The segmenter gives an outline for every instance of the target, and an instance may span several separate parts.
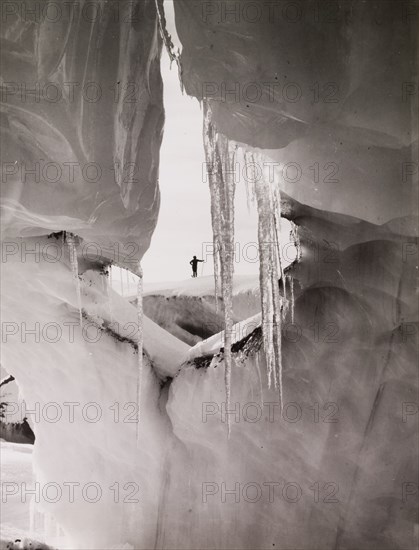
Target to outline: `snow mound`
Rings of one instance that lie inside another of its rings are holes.
[[[216,307],[214,281],[213,277],[209,276],[179,282],[145,285],[145,290],[143,302],[145,314],[163,328],[184,342],[192,346],[224,329],[224,318],[222,312],[222,299],[218,297],[218,308]],[[233,282],[233,319],[236,323],[260,312],[260,296],[258,276],[235,276]]]
[[[162,283],[149,283],[144,285],[144,296],[159,294],[158,295],[167,297],[176,296],[193,296],[197,297],[214,295],[214,276],[205,276],[201,277],[193,278],[182,281]],[[233,294],[237,295],[248,292],[259,293],[259,286],[258,277],[254,275],[235,275],[233,282]]]
[[[189,362],[198,357],[218,354],[224,345],[224,331],[223,331],[203,341],[198,343],[189,350],[186,360]],[[259,313],[247,319],[233,325],[233,328],[231,342],[232,345],[250,335],[256,328],[261,326],[261,314]]]
[[[101,277],[97,272],[90,270],[84,273],[83,278],[85,283],[84,287],[85,303],[84,309],[91,320],[97,322],[99,326],[107,328],[124,339],[130,341],[135,345],[138,334],[138,323],[136,307],[119,294],[111,289],[104,296],[99,283]],[[183,361],[189,349],[189,346],[162,328],[146,316],[143,321],[144,341],[144,349],[150,359],[157,374],[162,378],[174,375],[177,371],[178,367]]]

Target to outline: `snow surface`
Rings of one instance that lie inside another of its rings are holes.
[[[189,361],[197,357],[217,354],[224,345],[223,331],[203,341],[190,348],[186,359]],[[261,326],[261,312],[251,317],[233,325],[231,343],[232,345],[241,340],[253,332],[257,327]]]
[[[164,283],[144,283],[144,296],[155,294],[166,296],[205,296],[214,295],[214,279],[212,275],[208,276],[187,279],[183,281],[176,281]],[[235,275],[233,283],[233,294],[236,295],[250,291],[259,292],[259,281],[257,276],[253,275]]]
[[[33,455],[36,480],[43,485],[50,483],[79,483],[81,488],[88,483],[97,483],[103,492],[101,500],[94,504],[88,502],[76,491],[74,504],[64,497],[54,504],[41,499],[38,507],[43,513],[52,513],[64,534],[65,541],[60,548],[109,548],[117,544],[136,544],[140,539],[142,548],[153,547],[158,510],[158,500],[164,478],[166,454],[171,443],[170,424],[164,406],[166,391],[162,385],[163,379],[177,371],[189,347],[150,322],[145,323],[145,348],[142,396],[144,414],[139,426],[140,448],[136,446],[136,381],[138,372],[136,347],[137,313],[135,307],[122,297],[112,294],[112,301],[108,300],[107,275],[87,270],[80,280],[83,315],[83,330],[79,325],[77,291],[69,260],[65,262],[31,261],[21,262],[19,258],[11,258],[2,267],[2,319],[18,328],[18,333],[9,337],[2,354],[2,361],[7,371],[15,375],[29,410],[34,410],[38,402],[41,413],[33,424],[36,438]],[[137,502],[123,502],[131,492],[122,488],[128,483],[135,483]],[[23,322],[29,330],[39,325],[41,336],[27,335],[23,344]],[[62,329],[62,336],[55,342],[56,329],[49,329],[48,338],[42,335],[42,330],[51,324]],[[120,483],[120,499],[115,503],[113,492],[108,488]],[[73,420],[65,403],[77,403]],[[65,323],[73,323],[74,335],[70,338]],[[89,422],[89,416],[95,418],[97,411],[101,414],[97,422]],[[61,414],[57,421],[49,421],[49,417],[55,418],[58,410]],[[51,403],[56,403],[47,416],[46,409]],[[94,404],[85,414],[84,406]],[[103,518],[110,518],[105,528]]]
[[[144,300],[144,310],[146,314],[162,327],[189,345],[193,345],[223,330],[224,324],[221,296],[220,297],[217,309],[214,294],[214,278],[209,276],[178,282],[150,285],[146,285]],[[238,322],[260,312],[260,295],[258,279],[256,276],[235,276],[233,284],[233,321]]]

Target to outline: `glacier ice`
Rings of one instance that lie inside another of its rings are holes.
[[[182,79],[186,92],[211,107],[211,124],[218,134],[213,148],[224,164],[234,142],[257,159],[260,152],[283,167],[292,159],[301,172],[299,181],[280,178],[281,196],[269,195],[265,179],[252,189],[260,216],[258,233],[272,245],[263,248],[262,269],[265,353],[243,360],[243,347],[230,355],[227,329],[224,334],[225,372],[211,353],[220,341],[202,343],[200,350],[209,354],[183,363],[184,346],[144,318],[141,444],[135,441],[135,427],[129,423],[38,422],[33,462],[40,482],[95,481],[109,488],[120,475],[122,483],[138,482],[142,489],[140,503],[114,503],[110,497],[94,506],[80,500],[74,507],[61,502],[47,506],[65,530],[71,548],[133,547],[138,548],[297,548],[415,548],[415,504],[400,501],[400,488],[406,479],[415,479],[417,423],[401,421],[400,404],[416,401],[415,341],[405,330],[418,324],[412,297],[417,268],[415,254],[403,255],[403,245],[417,246],[414,173],[402,180],[399,168],[414,163],[416,96],[401,99],[401,83],[415,83],[411,52],[415,50],[414,16],[396,1],[337,2],[338,21],[310,17],[327,4],[312,0],[300,3],[306,17],[292,24],[284,17],[253,21],[217,18],[223,3],[175,0],[176,24],[182,44]],[[55,26],[45,19],[26,24],[18,14],[12,15],[12,31],[2,36],[8,57],[2,66],[4,82],[25,81],[99,83],[104,90],[120,82],[133,82],[140,92],[137,104],[125,102],[120,90],[102,106],[86,101],[79,89],[63,109],[38,104],[32,95],[23,106],[17,94],[9,94],[2,106],[7,137],[1,145],[5,163],[37,161],[106,166],[102,179],[89,186],[80,178],[52,187],[45,182],[22,181],[16,174],[2,189],[4,238],[30,243],[53,232],[63,231],[100,246],[99,264],[113,263],[133,269],[122,249],[129,241],[138,243],[134,262],[142,259],[158,216],[158,154],[164,118],[159,60],[165,26],[155,0],[120,3],[120,19],[113,17],[113,2],[90,2],[102,8],[104,17],[89,21],[78,14],[75,1]],[[6,367],[16,376],[28,404],[69,401],[98,402],[104,411],[117,400],[138,405],[139,358],[130,328],[139,328],[138,310],[111,291],[112,313],[97,266],[78,265],[85,317],[80,324],[81,305],[75,286],[75,268],[66,262],[21,262],[14,258],[3,264],[2,319],[16,325],[41,323],[75,327],[73,342],[25,342],[11,336],[3,353]],[[214,246],[229,323],[231,265],[227,245],[232,235],[232,185],[225,173],[220,187],[212,182]],[[222,502],[220,491],[203,503],[202,484],[208,482],[221,489],[223,481],[264,483],[275,476],[276,483],[298,482],[303,491],[300,501]],[[217,409],[227,384],[230,404],[262,403],[263,412],[282,394],[281,413],[274,421],[246,422],[228,414],[231,436],[225,439],[225,422],[215,414],[202,421],[203,403]],[[288,288],[277,248],[279,211],[298,226],[296,245],[299,262],[287,270]],[[339,502],[313,502],[313,481],[337,484]],[[301,102],[270,92],[272,83],[284,89],[287,80],[302,87]],[[264,83],[260,102],[245,101],[240,91],[256,78]],[[292,341],[285,325],[281,343],[279,327],[288,308],[300,331]],[[239,83],[239,98],[223,97],[223,84]],[[258,360],[269,375],[271,388],[259,385]],[[336,88],[322,88],[327,82],[338,86],[338,101],[324,101]],[[89,326],[101,339],[99,345],[85,341]],[[294,422],[287,417],[290,402],[302,417]],[[131,165],[140,165],[138,182],[128,177]],[[216,208],[223,196],[229,209]],[[115,241],[121,253],[115,258]]]

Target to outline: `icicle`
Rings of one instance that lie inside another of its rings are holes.
[[[128,269],[125,270],[126,280],[126,287],[128,295],[130,294],[130,284],[129,273]]]
[[[213,260],[214,270],[215,300],[216,312],[218,312],[219,262],[220,244],[221,234],[221,218],[220,191],[218,183],[218,175],[220,168],[216,154],[216,139],[215,130],[211,122],[211,110],[207,102],[204,102],[204,145],[208,170],[209,185],[211,201],[211,214],[213,234]]]
[[[302,256],[302,252],[300,239],[298,233],[297,225],[293,222],[291,220],[291,230],[290,234],[291,238],[293,241],[297,251],[296,262],[300,261],[300,260]]]
[[[233,319],[232,314],[233,306],[232,295],[234,264],[234,204],[235,186],[234,175],[231,169],[234,164],[234,154],[231,160],[228,142],[224,137],[219,136],[217,141],[221,142],[224,149],[221,154],[221,159],[226,163],[226,177],[220,178],[223,185],[220,196],[222,236],[220,253],[221,275],[221,279],[223,303],[225,328],[224,349],[225,378],[226,398],[226,410],[230,411],[231,393],[231,370],[232,358],[231,349],[232,341]],[[228,435],[230,435],[230,415],[228,415]]]
[[[282,375],[282,341],[281,337],[282,317],[282,304],[279,290],[278,271],[278,265],[279,259],[273,258],[272,273],[272,288],[273,292],[272,296],[273,306],[273,339],[275,363],[275,375],[274,379],[275,383],[275,389],[279,388],[280,400],[280,407],[282,411],[283,400]]]
[[[245,182],[246,198],[248,212],[250,213],[251,209],[251,204],[255,202],[255,194],[254,187],[248,177],[244,177]],[[245,165],[246,163],[246,157],[245,155],[244,159]]]
[[[264,399],[263,388],[261,372],[259,362],[259,351],[255,353],[255,362],[256,368],[258,375],[260,389],[261,401],[261,407],[263,410],[264,404]]]
[[[107,288],[107,293],[109,310],[110,320],[112,324],[113,322],[113,305],[112,294],[113,290],[112,265],[110,265],[109,268],[109,276]]]
[[[294,324],[294,311],[295,307],[294,288],[294,280],[292,276],[289,276],[290,287],[291,301],[291,323]]]
[[[232,291],[234,267],[234,207],[235,185],[234,170],[236,149],[232,149],[227,138],[221,134],[217,132],[212,122],[212,114],[209,102],[205,102],[204,129],[204,142],[208,171],[211,200],[211,212],[214,241],[214,267],[216,302],[218,302],[218,269],[220,265],[221,277],[221,289],[223,302],[224,322],[225,326],[224,335],[224,353],[226,404],[226,409],[230,411],[231,391],[231,375],[232,357],[231,350],[233,325],[232,306]],[[227,419],[228,437],[231,431],[230,416],[228,413]]]
[[[141,418],[141,398],[142,386],[143,364],[143,273],[141,265],[139,263],[137,273],[139,279],[137,289],[137,310],[138,332],[138,361],[137,384],[137,408],[138,414],[136,428],[136,435],[137,449],[139,446],[139,425]]]
[[[277,251],[278,261],[282,283],[283,283],[284,300],[286,300],[286,285],[282,259],[281,248],[281,244],[280,233],[281,223],[280,219],[281,215],[281,201],[280,196],[279,189],[275,186],[272,192],[273,194],[273,202],[272,206],[273,210],[274,223],[275,233],[274,231]]]
[[[79,313],[80,326],[82,326],[82,314],[81,291],[78,266],[77,253],[75,243],[74,235],[68,234],[67,238],[67,242],[69,249],[70,261],[73,277],[75,281],[76,287],[77,300]]]
[[[281,276],[285,294],[285,279],[282,266],[280,243],[280,197],[276,181],[270,181],[270,177],[265,168],[270,165],[258,154],[258,164],[262,171],[262,177],[257,178],[255,182],[255,191],[258,216],[258,235],[260,255],[260,279],[262,319],[263,345],[266,357],[268,380],[268,384],[270,388],[273,380],[275,389],[279,389],[280,403],[281,409],[283,404],[282,363],[282,352],[281,331],[283,306],[279,290],[279,275]],[[254,153],[248,152],[246,157],[250,163],[256,165]]]
[[[124,296],[124,291],[123,274],[123,270],[121,269],[119,269],[120,280],[121,296]]]
[[[272,382],[274,357],[273,340],[273,304],[272,297],[273,293],[272,284],[272,232],[270,200],[270,195],[268,183],[263,179],[258,178],[255,184],[256,203],[258,212],[258,235],[260,264],[259,269],[260,288],[261,294],[262,322],[263,345],[265,353],[267,366],[268,386],[270,389]],[[246,161],[255,166],[255,160],[252,153],[246,153]]]
[[[295,223],[291,221],[291,225],[290,238],[294,243],[296,250],[296,257],[295,262],[299,262],[301,258],[302,254],[300,239],[298,234],[297,227]],[[290,285],[290,290],[291,298],[290,296],[291,306],[290,305],[291,312],[291,322],[294,323],[295,315],[295,306],[294,283],[294,279],[292,275],[289,275],[288,278]]]

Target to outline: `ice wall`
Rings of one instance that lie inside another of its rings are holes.
[[[321,212],[284,197],[283,207],[299,224],[303,257],[293,270],[296,297],[294,323],[289,311],[282,328],[284,408],[281,414],[278,392],[268,388],[261,333],[257,331],[234,346],[230,406],[231,438],[227,441],[223,353],[211,344],[198,361],[194,352],[171,385],[168,408],[175,435],[183,442],[194,468],[185,475],[180,472],[173,460],[176,481],[166,504],[173,512],[164,521],[160,531],[171,534],[169,548],[228,548],[375,549],[414,548],[417,542],[417,499],[406,495],[409,480],[416,479],[417,457],[417,416],[414,412],[418,389],[417,369],[415,363],[418,323],[416,306],[411,299],[417,263],[414,253],[403,257],[403,243],[417,244],[415,237],[405,231],[404,223],[378,226],[343,216]],[[180,499],[179,481],[183,478],[183,505],[174,506]],[[192,502],[194,522],[188,520],[187,502]],[[325,239],[332,234],[336,247],[330,248]],[[413,415],[406,415],[410,403]]]
[[[261,3],[266,15],[254,19],[242,2],[175,1],[176,24],[182,44],[182,77],[187,93],[210,102],[215,123],[225,139],[242,143],[247,152],[259,148],[280,166],[295,162],[302,172],[298,181],[282,177],[282,213],[298,225],[303,259],[288,273],[295,278],[295,327],[283,327],[284,403],[294,402],[285,421],[274,404],[273,416],[266,415],[266,402],[279,403],[276,390],[268,390],[263,354],[239,363],[233,349],[230,406],[238,408],[238,421],[232,415],[229,441],[221,413],[225,397],[223,362],[209,358],[185,364],[172,383],[166,410],[167,386],[161,387],[164,377],[175,376],[182,352],[173,353],[173,367],[155,351],[161,370],[149,353],[144,362],[143,422],[137,449],[135,423],[115,421],[110,405],[136,402],[137,358],[131,330],[137,323],[135,309],[109,301],[104,271],[109,260],[132,269],[147,248],[158,214],[157,170],[163,115],[159,69],[160,42],[154,2],[67,2],[57,22],[24,10],[35,5],[27,0],[11,11],[4,35],[3,142],[2,222],[7,261],[3,262],[2,321],[12,323],[4,356],[6,370],[16,376],[30,407],[57,401],[67,415],[66,402],[99,404],[106,421],[40,422],[36,426],[36,472],[41,483],[98,483],[104,495],[96,504],[79,498],[72,506],[63,498],[48,507],[66,532],[69,548],[106,548],[127,543],[136,548],[283,548],[385,549],[414,548],[416,510],[402,484],[415,482],[417,415],[403,416],[403,404],[418,401],[414,364],[417,315],[411,298],[417,246],[413,208],[415,117],[414,15],[407,2],[337,2],[333,14],[313,0],[295,4],[302,14],[290,12],[290,2]],[[61,230],[73,235],[80,273],[74,277],[67,242],[45,237]],[[139,502],[123,502],[133,488],[124,484],[139,484]],[[242,411],[250,403],[259,403],[265,414],[252,422],[255,409]],[[22,341],[23,325],[41,331],[39,343],[33,334]],[[91,344],[83,330],[88,326],[101,341]],[[96,243],[99,253],[82,254],[86,243]],[[122,490],[117,503],[110,488],[117,482]],[[226,8],[239,9],[239,17],[226,14]],[[56,324],[64,335],[54,343]],[[78,284],[83,312],[80,328]],[[290,421],[300,407],[303,418]],[[265,492],[255,500],[258,486]]]
[[[9,4],[2,23],[2,155],[3,177],[1,194],[3,235],[12,239],[18,236],[46,235],[54,231],[69,231],[94,244],[89,249],[89,257],[105,258],[132,269],[148,247],[157,219],[159,204],[158,176],[159,154],[164,118],[160,69],[161,42],[154,0],[137,2],[71,1],[61,5],[54,2],[33,2],[28,0]]]
[[[2,184],[1,188],[2,258],[2,360],[6,369],[15,375],[28,408],[42,411],[33,424],[36,436],[35,471],[42,488],[47,483],[58,484],[65,493],[53,504],[41,496],[40,503],[52,513],[65,532],[69,548],[105,548],[124,542],[147,547],[154,546],[158,488],[149,489],[151,480],[163,480],[161,469],[166,451],[158,444],[167,424],[166,414],[161,415],[159,405],[161,386],[183,355],[172,341],[156,350],[155,340],[168,338],[147,325],[151,353],[145,356],[142,391],[144,409],[150,410],[139,431],[140,448],[135,444],[137,421],[126,422],[138,400],[138,320],[135,308],[126,302],[119,315],[117,300],[108,289],[106,272],[110,262],[138,273],[138,264],[149,245],[159,211],[158,167],[164,117],[160,68],[161,41],[155,0],[136,2],[10,2],[2,12]],[[98,484],[103,497],[93,504],[78,490],[91,481]],[[82,412],[86,403],[96,403],[102,416],[98,422],[88,422]],[[54,402],[62,414],[55,423],[42,415],[45,405]],[[67,402],[80,403],[74,423],[70,420]],[[77,483],[74,503],[69,502],[66,483]],[[114,422],[117,411],[108,408],[120,403],[120,421]],[[154,442],[146,443],[146,431],[157,434]],[[168,366],[163,354],[169,350],[174,366]],[[115,502],[115,483],[121,492]]]
[[[177,30],[183,47],[181,62],[185,91],[211,107],[212,122],[224,139],[243,143],[243,151],[256,154],[261,147],[279,175],[283,197],[281,213],[295,223],[301,243],[302,260],[287,271],[294,281],[295,307],[293,324],[282,327],[283,386],[284,402],[303,417],[295,420],[277,414],[277,422],[270,422],[266,410],[256,421],[248,418],[245,411],[264,400],[280,404],[277,394],[266,390],[266,372],[271,368],[262,361],[236,362],[231,374],[231,443],[221,441],[225,427],[222,349],[216,358],[204,357],[185,366],[172,385],[168,408],[176,435],[185,443],[198,467],[189,477],[191,501],[201,500],[195,512],[199,519],[197,528],[190,527],[190,547],[297,548],[413,548],[417,544],[416,501],[405,496],[407,480],[417,477],[417,418],[402,417],[409,402],[414,410],[419,388],[415,363],[418,315],[413,301],[417,263],[417,179],[416,10],[396,2],[338,2],[331,4],[315,2],[213,2],[181,0],[175,4]],[[281,494],[275,502],[270,500],[269,485],[274,480]],[[288,482],[295,488],[291,496],[281,491]],[[316,489],[340,493],[313,497]],[[339,411],[338,418],[324,418],[331,410]],[[313,418],[317,406],[323,418]],[[204,422],[202,410],[211,411]],[[250,484],[250,495],[242,492]],[[260,386],[259,370],[265,383]]]
[[[214,2],[181,0],[175,2],[176,26],[182,45],[183,84],[187,93],[210,103],[215,126],[228,138],[254,147],[272,150],[272,158],[283,166],[289,163],[297,164],[301,173],[297,173],[294,165],[282,178],[282,189],[300,202],[325,210],[347,214],[376,223],[383,223],[392,218],[411,214],[416,195],[413,189],[415,165],[405,163],[417,163],[417,92],[416,84],[417,11],[415,7],[395,0],[359,2],[342,1],[324,3],[313,0],[291,3],[279,0],[272,2]]]
[[[58,546],[69,548],[108,548],[124,543],[137,547],[150,548],[154,545],[160,494],[164,483],[166,454],[171,442],[168,418],[164,408],[165,399],[164,379],[173,375],[185,352],[175,339],[153,324],[145,324],[146,343],[143,370],[141,421],[138,425],[137,395],[138,327],[136,308],[115,293],[112,297],[112,313],[109,308],[108,275],[92,270],[86,271],[80,280],[83,320],[80,328],[77,294],[67,248],[64,243],[65,261],[52,263],[50,258],[41,262],[29,261],[22,263],[19,258],[11,259],[2,268],[2,295],[3,347],[2,360],[16,376],[26,404],[20,413],[28,416],[35,431],[34,466],[40,494],[26,497],[35,499],[34,505],[44,512],[53,516],[66,534]],[[164,350],[171,356],[174,371],[167,370],[168,361],[164,357]],[[139,449],[136,442],[137,426],[139,430]],[[18,499],[24,493],[19,485]]]

